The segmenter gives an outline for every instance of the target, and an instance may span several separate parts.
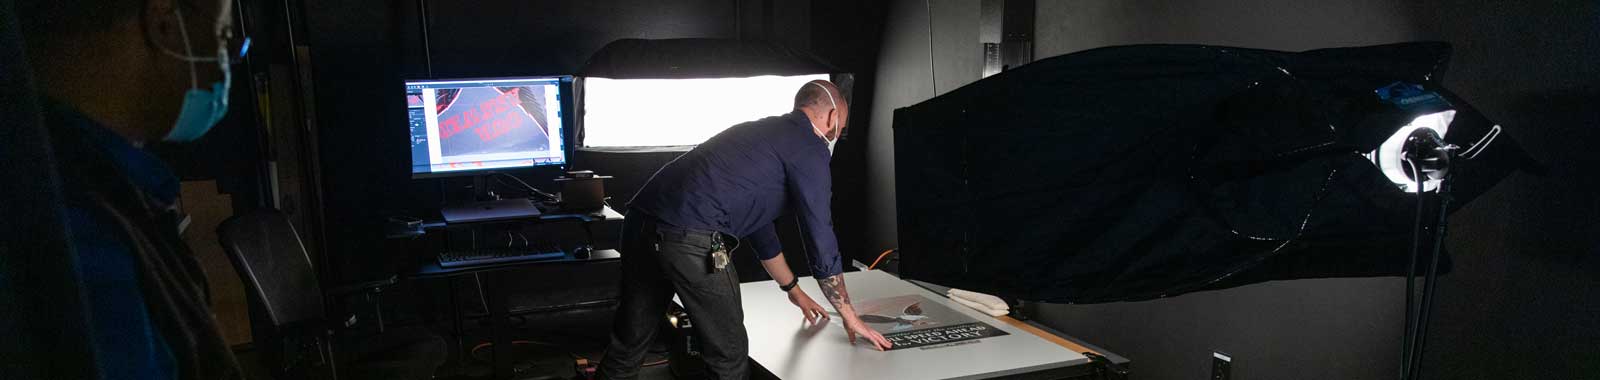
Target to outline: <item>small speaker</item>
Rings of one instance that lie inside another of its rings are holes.
[[[604,180],[613,177],[596,175],[591,171],[568,171],[567,176],[555,179],[561,188],[561,209],[567,211],[596,211],[602,209],[605,203]]]

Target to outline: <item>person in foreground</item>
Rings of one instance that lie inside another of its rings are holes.
[[[821,80],[805,83],[795,96],[793,112],[735,125],[720,133],[660,169],[629,203],[622,239],[621,298],[607,352],[599,367],[601,379],[635,379],[647,347],[654,339],[670,299],[675,292],[693,318],[705,362],[718,379],[744,379],[748,372],[748,339],[744,326],[738,277],[728,255],[740,245],[749,243],[770,275],[811,324],[827,321],[828,313],[798,286],[798,280],[785,261],[773,221],[784,213],[798,216],[814,276],[827,300],[841,316],[849,340],[853,343],[860,337],[882,351],[892,344],[857,317],[843,279],[843,266],[832,225],[830,161],[833,147],[847,124],[849,107],[833,83]]]
[[[219,331],[209,303],[205,275],[180,233],[175,204],[180,191],[177,175],[143,147],[154,142],[185,143],[199,138],[221,119],[227,107],[232,19],[231,0],[19,0],[15,4],[28,61],[36,79],[42,128],[48,137],[55,174],[30,185],[56,189],[60,203],[39,206],[37,214],[8,216],[48,224],[66,238],[57,251],[14,252],[19,255],[0,260],[0,265],[18,265],[22,271],[50,271],[66,274],[38,288],[0,286],[0,299],[25,299],[23,292],[62,291],[47,309],[67,311],[52,315],[0,313],[0,321],[8,332],[0,351],[41,356],[9,362],[2,367],[22,374],[0,374],[0,378],[171,379],[227,379],[243,377],[236,360]],[[70,347],[70,352],[25,346],[30,341]],[[70,260],[45,260],[21,255],[66,255]],[[48,268],[28,263],[58,263],[71,268]],[[11,327],[30,326],[32,331],[11,335]],[[49,334],[53,337],[39,338],[28,334]]]

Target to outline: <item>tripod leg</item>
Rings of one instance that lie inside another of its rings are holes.
[[[1446,232],[1446,210],[1450,199],[1447,192],[1450,182],[1448,178],[1441,183],[1438,193],[1438,218],[1434,230],[1432,249],[1430,262],[1426,276],[1425,290],[1421,302],[1421,308],[1417,335],[1414,340],[1415,350],[1412,359],[1415,363],[1412,367],[1412,379],[1421,378],[1422,354],[1425,349],[1427,337],[1427,326],[1430,320],[1438,280],[1437,271],[1442,254],[1442,247]]]

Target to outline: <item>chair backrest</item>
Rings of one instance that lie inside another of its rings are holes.
[[[260,315],[266,317],[274,328],[304,322],[321,320],[325,315],[323,297],[312,263],[293,226],[285,215],[275,210],[262,210],[234,216],[223,222],[218,228],[219,239],[249,293],[252,303],[262,308]]]

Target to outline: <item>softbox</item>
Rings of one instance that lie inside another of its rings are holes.
[[[1466,204],[1512,172],[1533,163],[1515,142],[1465,101],[1439,85],[1451,50],[1445,43],[1408,43],[1367,47],[1288,52],[1200,45],[1145,45],[1102,48],[1041,60],[976,82],[921,103],[894,111],[894,134],[899,235],[903,276],[1025,300],[1072,303],[1141,300],[1278,279],[1404,275],[1416,199],[1374,165],[1373,152],[1390,136],[1419,117],[1444,110],[1454,111],[1444,139],[1468,152],[1454,162],[1453,208]]]

